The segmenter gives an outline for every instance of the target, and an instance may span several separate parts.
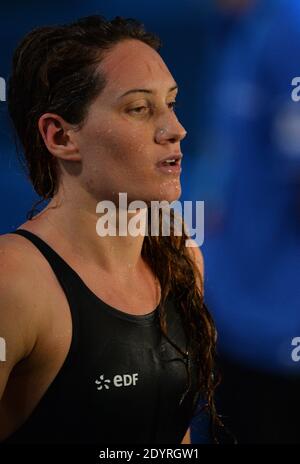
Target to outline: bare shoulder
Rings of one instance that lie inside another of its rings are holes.
[[[39,251],[30,241],[18,235],[10,234],[7,234],[0,236],[0,267],[2,272],[0,274],[0,290],[5,294],[12,293],[16,299],[20,295],[22,299],[26,296],[33,295],[33,300],[39,289],[36,284],[38,278],[40,281],[41,273],[45,272],[44,268],[41,264],[43,260]]]
[[[24,292],[30,295],[30,290],[36,288],[34,278],[38,276],[39,270],[37,267],[39,262],[39,253],[28,240],[16,235],[11,234],[8,234],[0,236],[0,267],[2,271],[0,274],[0,288],[2,292],[7,293],[12,291],[17,296],[20,292]]]
[[[28,275],[23,271],[27,270],[31,274],[37,274],[41,271],[37,269],[41,262],[41,254],[37,248],[27,239],[19,235],[9,233],[0,236],[0,259],[1,265],[5,266],[5,269],[9,272],[17,273],[20,278],[22,275],[25,280],[29,280],[33,275]]]
[[[8,233],[6,234],[0,235],[0,256],[1,260],[4,259],[9,258],[9,262],[13,258],[22,257],[20,256],[30,252],[31,247],[28,240],[23,239],[18,235]]]

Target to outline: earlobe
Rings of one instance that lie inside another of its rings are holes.
[[[54,114],[47,113],[41,116],[38,122],[38,128],[46,146],[50,153],[54,156],[61,159],[73,161],[81,161],[81,156],[77,146],[73,139],[72,134],[73,131],[70,129],[70,125],[59,116]]]

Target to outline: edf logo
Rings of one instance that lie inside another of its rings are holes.
[[[108,389],[110,389],[111,385],[110,386],[111,382],[115,387],[126,387],[131,385],[135,386],[138,380],[138,373],[133,373],[135,374],[124,374],[122,375],[118,374],[114,376],[112,381],[109,379],[104,379],[104,374],[100,375],[99,380],[96,380],[95,382],[97,386],[97,390]]]

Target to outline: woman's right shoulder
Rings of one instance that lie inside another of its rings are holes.
[[[7,233],[0,235],[0,255],[1,259],[11,258],[9,259],[12,260],[16,257],[20,256],[22,254],[26,254],[30,248],[28,245],[28,241],[16,234],[11,233]]]
[[[0,236],[0,268],[6,272],[1,272],[1,276],[5,279],[5,274],[24,275],[24,278],[30,278],[32,273],[35,271],[35,266],[38,262],[40,258],[40,253],[32,243],[27,239],[17,234],[8,233]]]
[[[0,235],[0,296],[2,300],[4,296],[21,302],[25,312],[26,305],[29,307],[29,311],[36,307],[38,303],[43,301],[45,290],[41,282],[44,269],[43,260],[40,252],[29,240],[19,235],[13,234]]]

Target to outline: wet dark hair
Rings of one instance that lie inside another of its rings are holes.
[[[159,51],[161,44],[159,37],[145,31],[144,26],[136,20],[117,17],[110,21],[99,15],[80,19],[70,24],[37,28],[26,35],[14,53],[12,71],[8,86],[8,106],[10,115],[23,148],[24,158],[29,177],[36,192],[44,200],[51,199],[57,192],[59,181],[56,159],[48,150],[38,129],[38,121],[42,114],[49,112],[57,114],[69,123],[81,126],[84,122],[90,105],[103,89],[106,83],[105,77],[97,69],[106,51],[123,40],[136,39]],[[194,399],[196,411],[199,397],[209,412],[215,424],[219,423],[214,404],[214,391],[218,382],[215,372],[215,355],[216,333],[214,323],[204,303],[201,277],[190,248],[185,247],[185,241],[189,238],[185,232],[181,237],[174,235],[174,224],[171,220],[171,236],[145,236],[142,251],[142,255],[160,282],[162,292],[158,312],[161,332],[170,342],[166,320],[165,303],[169,293],[175,297],[181,312],[182,321],[188,342],[188,353],[174,345],[188,363],[188,382],[184,396],[190,391],[191,369],[189,361],[193,359],[197,368],[197,394]]]

